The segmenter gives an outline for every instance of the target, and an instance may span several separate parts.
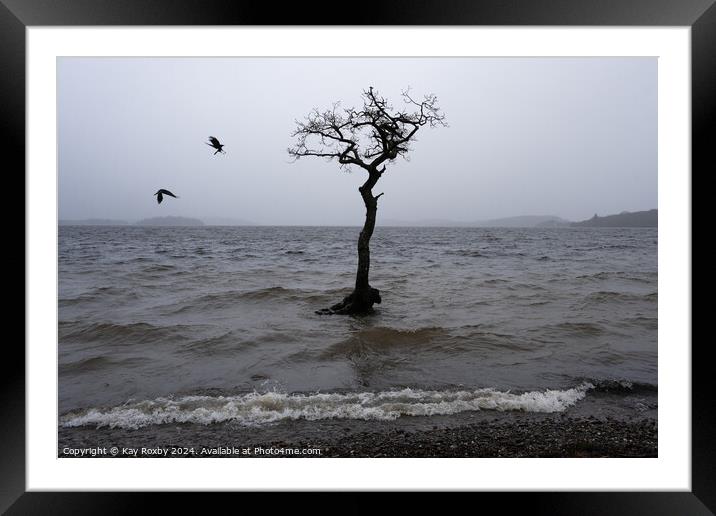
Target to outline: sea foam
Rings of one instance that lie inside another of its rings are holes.
[[[403,416],[423,416],[456,414],[461,412],[483,410],[541,412],[546,413],[561,412],[581,400],[594,385],[586,382],[576,387],[564,390],[531,391],[518,394],[490,389],[481,389],[469,391],[436,391],[405,388],[400,390],[369,392],[290,394],[275,392],[255,392],[237,396],[205,396],[161,397],[152,400],[134,401],[110,408],[92,408],[68,413],[60,418],[60,425],[66,427],[88,426],[133,429],[154,425],[188,423],[208,425],[213,423],[234,422],[243,426],[257,426],[287,420],[357,419],[362,420],[393,420]]]

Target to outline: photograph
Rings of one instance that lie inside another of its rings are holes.
[[[99,57],[57,56],[57,458],[658,458],[658,57]]]

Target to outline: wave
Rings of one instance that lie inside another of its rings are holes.
[[[187,311],[191,311],[232,307],[239,301],[276,301],[274,300],[313,302],[332,300],[340,294],[346,295],[350,292],[345,289],[309,290],[275,286],[246,291],[242,290],[234,290],[208,294],[184,302],[171,313],[177,314]]]
[[[479,250],[463,249],[458,250],[454,250],[446,251],[445,254],[452,255],[467,257],[483,257],[487,256]]]
[[[215,302],[222,303],[228,301],[234,301],[238,299],[257,300],[281,298],[292,298],[301,292],[296,289],[292,289],[279,286],[274,286],[247,291],[232,291],[206,295],[198,300],[199,304],[206,302],[212,303]]]
[[[357,419],[362,420],[394,420],[404,416],[448,415],[462,412],[485,410],[538,412],[547,413],[562,412],[584,398],[593,385],[586,382],[576,387],[564,390],[531,391],[519,394],[491,389],[480,389],[472,391],[429,391],[409,388],[378,392],[291,394],[276,392],[255,392],[238,396],[186,396],[177,398],[165,397],[135,402],[105,409],[95,408],[72,412],[61,417],[60,425],[64,427],[87,426],[132,429],[153,425],[188,423],[208,425],[217,423],[232,422],[245,426],[257,426],[289,420]]]
[[[608,280],[614,280],[614,279],[631,281],[650,284],[654,283],[657,273],[655,272],[646,272],[638,273],[623,271],[602,271],[595,273],[576,276],[577,280],[599,281]]]
[[[91,303],[96,301],[100,297],[90,293],[86,293],[78,296],[72,297],[58,298],[58,306],[62,307],[69,306],[79,305],[85,303]]]
[[[540,332],[544,331],[561,333],[565,332],[577,335],[578,336],[599,336],[607,333],[607,330],[599,324],[586,322],[561,322],[563,323],[542,326],[529,331],[536,331]]]
[[[164,314],[173,315],[180,315],[188,313],[197,313],[216,310],[233,309],[240,303],[256,304],[277,302],[284,303],[309,303],[313,305],[328,303],[333,303],[349,294],[351,289],[343,288],[330,288],[322,290],[313,290],[275,286],[251,290],[228,290],[206,294],[165,305],[161,307]]]
[[[152,344],[168,338],[177,338],[183,340],[187,338],[183,334],[184,330],[191,327],[181,325],[167,326],[156,326],[146,323],[117,324],[104,322],[100,323],[87,324],[77,321],[60,321],[59,326],[59,341],[90,342],[100,341],[104,343],[116,343],[129,342],[137,344]]]
[[[620,324],[623,325],[635,325],[655,330],[658,329],[658,317],[649,317],[641,315],[636,316],[623,318]]]
[[[599,291],[597,292],[593,292],[589,294],[585,298],[587,302],[597,302],[628,301],[640,301],[644,300],[651,301],[658,301],[658,292],[653,292],[644,294],[610,291]]]
[[[190,341],[177,350],[177,353],[193,357],[202,356],[209,356],[227,353],[234,353],[251,345],[251,341],[246,339],[243,332],[228,331],[218,335],[212,336]]]
[[[58,366],[59,374],[81,373],[100,370],[118,366],[127,367],[141,364],[143,360],[138,358],[112,359],[102,356],[95,356],[73,362],[61,363]]]
[[[177,268],[176,266],[167,264],[155,264],[147,266],[141,269],[142,272],[162,272],[174,270]]]
[[[450,335],[447,329],[440,327],[427,327],[412,329],[402,329],[377,326],[360,329],[354,332],[346,339],[330,345],[322,354],[320,358],[327,359],[339,357],[357,352],[383,352],[397,348],[405,348],[414,349],[418,347],[445,341]]]
[[[483,281],[482,282],[479,286],[486,286],[499,285],[507,283],[510,281],[502,278],[490,278],[492,279],[487,279]]]
[[[639,382],[621,379],[609,379],[581,378],[580,380],[593,386],[594,392],[617,394],[654,394],[658,392],[658,386],[654,384],[643,382]]]
[[[90,291],[85,292],[73,297],[58,297],[58,304],[64,306],[69,306],[99,301],[111,297],[121,297],[128,300],[135,299],[139,299],[139,296],[134,289],[111,286],[95,288]]]

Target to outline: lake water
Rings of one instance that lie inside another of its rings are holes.
[[[383,301],[373,316],[317,316],[314,311],[338,302],[351,291],[355,276],[358,227],[208,227],[60,226],[59,231],[59,410],[61,427],[106,426],[131,429],[185,422],[205,425],[230,421],[248,428],[288,420],[392,420],[414,416],[427,418],[474,411],[515,411],[558,412],[582,405],[597,394],[611,393],[606,402],[619,404],[625,392],[631,401],[624,411],[656,410],[657,376],[657,230],[653,228],[415,228],[377,227],[371,245],[371,284],[380,290]]]

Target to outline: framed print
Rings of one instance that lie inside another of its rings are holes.
[[[80,502],[70,491],[531,491],[519,502],[567,514],[587,504],[598,513],[704,513],[713,509],[713,417],[702,345],[691,341],[691,168],[703,168],[713,110],[715,10],[711,2],[591,4],[508,6],[504,3],[388,4],[376,21],[363,10],[349,20],[317,5],[314,19],[255,6],[202,3],[96,4],[5,1],[2,7],[4,80],[12,136],[7,147],[24,150],[26,202],[26,339],[24,379],[6,376],[6,500],[2,508],[18,514]],[[109,493],[84,502],[89,513],[118,502]]]

